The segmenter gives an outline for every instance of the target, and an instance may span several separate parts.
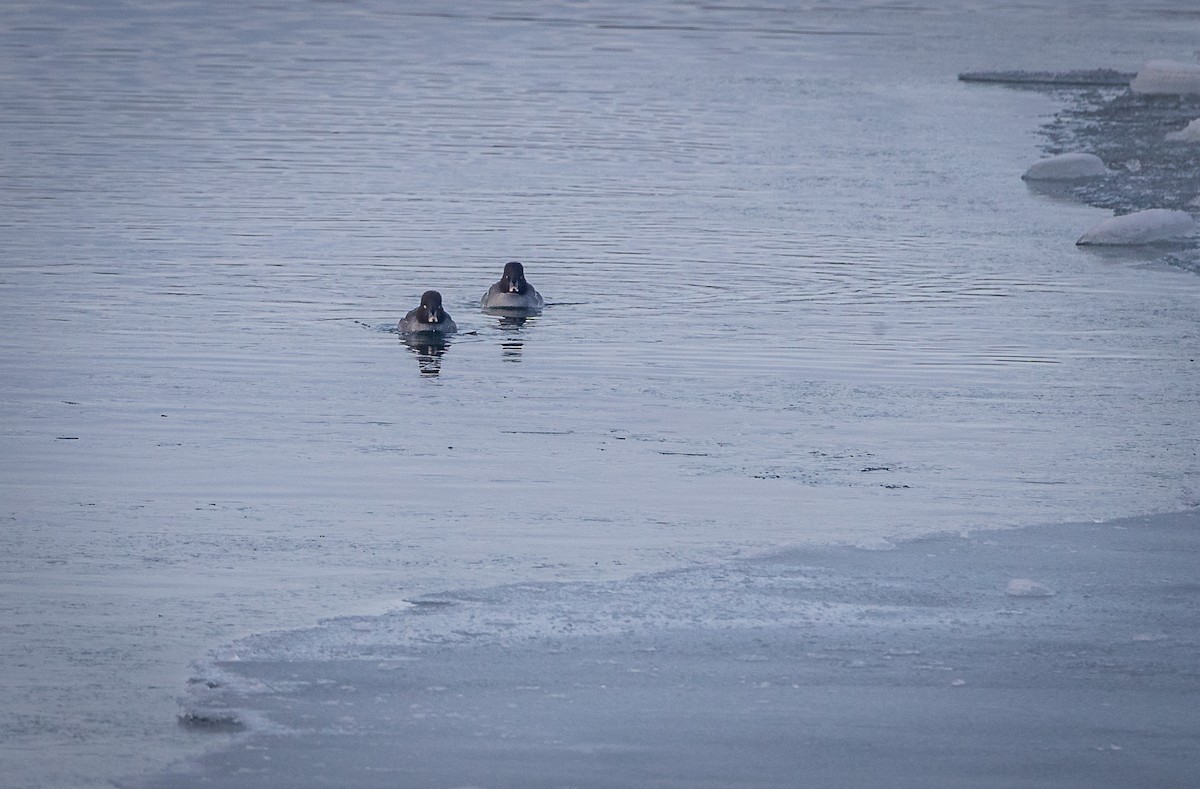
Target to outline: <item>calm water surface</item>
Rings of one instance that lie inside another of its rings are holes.
[[[153,767],[196,742],[172,726],[188,660],[242,633],[312,624],[319,616],[380,611],[418,592],[527,579],[603,578],[813,540],[863,542],[926,531],[1109,517],[1194,506],[1200,498],[1195,421],[1200,412],[1200,279],[1136,257],[1079,252],[1072,241],[1105,213],[1031,194],[1017,177],[1039,154],[1036,126],[1063,98],[957,83],[955,73],[976,68],[1136,68],[1149,57],[1188,57],[1196,43],[1187,4],[1031,3],[1016,11],[942,0],[928,5],[468,4],[8,3],[0,27],[0,516],[1,761],[15,786],[83,786]],[[477,300],[508,259],[519,259],[550,305],[525,323],[481,314]],[[390,329],[428,287],[440,289],[462,332],[443,349],[407,345]]]

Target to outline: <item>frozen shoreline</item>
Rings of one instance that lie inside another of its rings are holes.
[[[1200,554],[1200,510],[1165,515],[930,537],[899,543],[894,550],[816,547],[605,584],[524,585],[433,597],[406,613],[335,621],[222,668],[258,690],[239,698],[270,724],[185,768],[129,787],[478,786],[482,787],[619,786],[1001,786],[1187,786],[1194,777],[1194,742],[1200,731],[1200,683],[1194,663],[1200,632],[1194,613],[1200,594],[1194,569]],[[452,620],[446,641],[404,637],[403,618]],[[558,627],[575,610],[591,612],[575,634]],[[328,658],[349,637],[358,659]],[[691,618],[706,610],[707,625]]]
[[[1113,210],[1117,216],[1155,209],[1170,209],[1195,215],[1196,200],[1200,198],[1200,146],[1178,141],[1175,136],[1200,114],[1200,97],[1193,95],[1143,95],[1130,90],[1114,95],[1110,91],[1076,89],[1070,103],[1041,128],[1047,154],[1081,151],[1098,156],[1111,169],[1109,177],[1055,183],[1030,183],[1031,191],[1068,197],[1091,206]],[[1193,273],[1200,273],[1200,244],[1194,238],[1177,240],[1162,249],[1166,262]]]

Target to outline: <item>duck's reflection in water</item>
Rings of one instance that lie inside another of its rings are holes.
[[[421,334],[411,334],[403,337],[401,341],[416,355],[420,374],[424,377],[435,377],[440,376],[442,359],[450,345],[449,341],[443,336],[432,333],[425,333]]]
[[[522,332],[530,320],[536,317],[539,311],[535,310],[493,309],[488,309],[484,311],[498,318],[498,326],[502,333],[501,346],[502,361],[517,363],[521,361],[524,343]]]

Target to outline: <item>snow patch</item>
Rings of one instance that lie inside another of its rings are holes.
[[[1139,245],[1184,238],[1193,234],[1196,229],[1195,220],[1187,212],[1168,209],[1149,209],[1104,220],[1083,234],[1076,243],[1080,245]]]
[[[1071,180],[1109,175],[1109,171],[1097,155],[1086,153],[1064,153],[1036,162],[1027,169],[1022,178],[1026,180]]]
[[[1130,87],[1135,93],[1150,94],[1200,94],[1200,64],[1196,64],[1169,60],[1154,60],[1146,63],[1131,82]]]

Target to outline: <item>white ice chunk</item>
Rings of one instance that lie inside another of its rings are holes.
[[[1049,597],[1054,595],[1053,591],[1043,584],[1033,580],[1025,578],[1016,578],[1009,581],[1005,590],[1007,595],[1017,597]]]
[[[1150,209],[1104,220],[1090,229],[1077,241],[1077,245],[1131,245],[1146,244],[1187,237],[1196,231],[1196,222],[1188,212],[1166,209]]]
[[[1166,60],[1153,60],[1145,64],[1131,83],[1130,87],[1135,93],[1152,94],[1200,94],[1200,64]]]
[[[1200,142],[1200,117],[1189,123],[1187,127],[1179,131],[1166,134],[1166,139],[1171,141],[1194,142]]]
[[[1064,153],[1036,162],[1027,169],[1022,178],[1028,180],[1069,180],[1104,176],[1109,172],[1100,157],[1086,153]]]

